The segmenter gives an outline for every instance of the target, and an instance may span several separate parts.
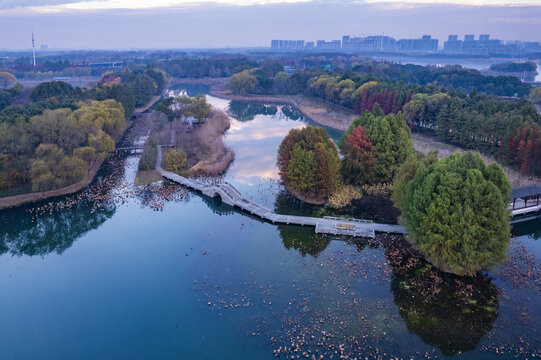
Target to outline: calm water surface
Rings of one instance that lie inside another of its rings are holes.
[[[515,225],[508,265],[470,280],[441,274],[411,253],[400,237],[381,236],[373,241],[315,236],[312,228],[269,224],[250,217],[214,199],[208,199],[166,183],[152,188],[133,188],[138,156],[113,159],[102,171],[90,194],[57,199],[53,207],[49,202],[0,212],[0,359],[272,359],[275,353],[283,358],[341,358],[401,358],[530,359],[541,354],[540,221],[535,220]],[[225,177],[245,195],[283,213],[332,214],[327,208],[304,205],[288,196],[276,181],[275,153],[280,142],[290,129],[305,126],[308,122],[292,108],[260,105],[209,98],[211,104],[228,110],[233,122],[225,141],[237,154]],[[397,217],[389,205],[374,199],[356,204],[351,214],[391,222]],[[188,93],[201,90],[187,87]]]

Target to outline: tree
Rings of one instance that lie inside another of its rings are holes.
[[[65,157],[55,166],[54,171],[56,186],[61,187],[69,185],[77,182],[83,179],[88,172],[88,164],[81,159],[75,156]]]
[[[30,99],[34,102],[52,99],[53,98],[60,100],[66,98],[70,98],[74,96],[74,91],[73,87],[69,84],[65,82],[59,81],[52,81],[50,82],[44,82],[35,87],[30,95]]]
[[[423,171],[426,167],[431,165],[437,161],[437,152],[430,152],[426,157],[423,153],[419,152],[409,156],[403,164],[399,168],[393,180],[392,199],[396,208],[400,208],[401,200],[408,184],[415,176],[415,175],[421,166]]]
[[[249,93],[253,92],[257,84],[257,78],[253,75],[253,71],[249,70],[245,70],[241,72],[233,75],[229,80],[228,85],[231,90],[236,94],[242,95],[246,95]]]
[[[167,151],[163,155],[162,164],[164,169],[172,172],[179,173],[182,169],[186,167],[187,163],[187,158],[185,153],[181,150],[176,149],[172,149]]]
[[[413,179],[407,183],[406,187],[399,199],[399,204],[409,235],[409,239],[430,262],[441,269],[459,275],[472,275],[484,268],[489,268],[505,259],[510,237],[509,214],[507,208],[511,190],[509,182],[501,168],[496,164],[487,167],[479,155],[467,152],[463,155],[455,153],[428,166],[419,166]]]
[[[6,72],[0,72],[0,89],[7,88],[8,88],[14,84],[15,84],[17,80],[13,74]]]
[[[64,159],[65,155],[63,150],[54,144],[40,144],[35,151],[34,158],[31,162],[32,190],[35,191],[46,191],[55,188],[57,184],[54,172],[55,167]]]
[[[340,161],[336,147],[324,129],[311,126],[300,129],[292,129],[282,142],[278,150],[277,163],[280,175],[286,187],[291,190],[295,195],[307,200],[322,201],[335,191],[341,182],[340,175]]]
[[[374,169],[376,161],[375,154],[375,149],[367,135],[364,126],[359,126],[353,130],[353,131],[345,140],[342,150],[343,158],[341,171],[344,181],[352,185],[361,185],[374,180]]]
[[[534,104],[541,104],[541,86],[537,86],[530,91],[529,98]]]
[[[152,78],[146,74],[138,74],[135,78],[130,84],[133,89],[135,100],[135,106],[142,106],[148,103],[156,92],[158,88]]]
[[[198,94],[192,101],[189,110],[191,113],[191,115],[198,119],[201,123],[207,118],[210,113],[211,106],[207,103],[205,94]]]
[[[376,162],[374,168],[374,177],[371,181],[382,182],[391,180],[399,166],[404,162],[409,155],[414,153],[413,144],[411,140],[411,134],[401,113],[395,114],[384,115],[376,102],[373,113],[366,111],[361,117],[354,120],[340,141],[340,146],[343,152],[346,138],[359,126],[363,126],[366,130],[366,134],[375,149]]]
[[[86,140],[84,134],[82,134],[81,129],[78,123],[68,118],[71,113],[70,109],[60,109],[56,110],[46,110],[42,115],[31,118],[31,129],[33,142],[37,145],[42,144],[55,144],[70,153],[74,148],[82,145]]]
[[[88,166],[89,170],[93,167],[95,163],[98,158],[96,154],[96,149],[90,146],[85,146],[83,147],[74,149],[73,153],[73,157],[74,156],[84,161]]]
[[[166,87],[169,80],[169,79],[166,72],[158,68],[151,68],[146,71],[147,75],[151,77],[156,85],[156,93],[161,93],[165,88]]]
[[[107,154],[115,149],[115,145],[114,142],[108,134],[101,130],[99,130],[96,135],[90,133],[88,139],[88,145],[95,149],[96,154],[104,158],[105,158]]]
[[[317,166],[314,154],[312,151],[303,150],[300,143],[296,143],[291,152],[291,156],[287,170],[287,174],[288,180],[294,190],[299,193],[311,196],[315,195],[315,187],[316,183],[315,179],[316,175],[316,166]]]

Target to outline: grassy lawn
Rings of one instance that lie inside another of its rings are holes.
[[[162,178],[160,174],[155,170],[150,170],[148,171],[138,171],[135,178],[134,183],[135,186],[141,186],[145,185],[162,180]]]

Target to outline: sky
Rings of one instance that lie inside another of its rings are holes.
[[[360,36],[385,34],[397,38],[417,38],[427,33],[443,42],[450,33],[458,35],[488,33],[493,38],[509,40],[541,41],[541,0],[307,0],[0,0],[0,50],[25,50],[30,48],[32,29],[35,33],[37,47],[44,45],[57,49],[132,49],[249,47],[270,46],[271,39],[300,39],[310,41],[340,39],[342,35]]]

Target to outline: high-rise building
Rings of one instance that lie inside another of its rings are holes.
[[[303,50],[304,48],[304,40],[272,40],[271,43],[271,48],[277,50]]]
[[[453,53],[460,53],[462,50],[462,40],[458,40],[458,36],[456,35],[448,35],[448,40],[444,42],[443,50],[444,52]]]
[[[488,34],[481,34],[479,37],[479,41],[489,41],[489,39],[490,35]]]
[[[468,41],[473,41],[475,40],[475,36],[471,34],[468,34],[464,36],[464,40],[465,42]]]
[[[329,41],[321,40],[317,40],[316,45],[317,43],[317,49],[320,50],[333,50],[340,49],[341,47],[341,40],[335,40]]]

